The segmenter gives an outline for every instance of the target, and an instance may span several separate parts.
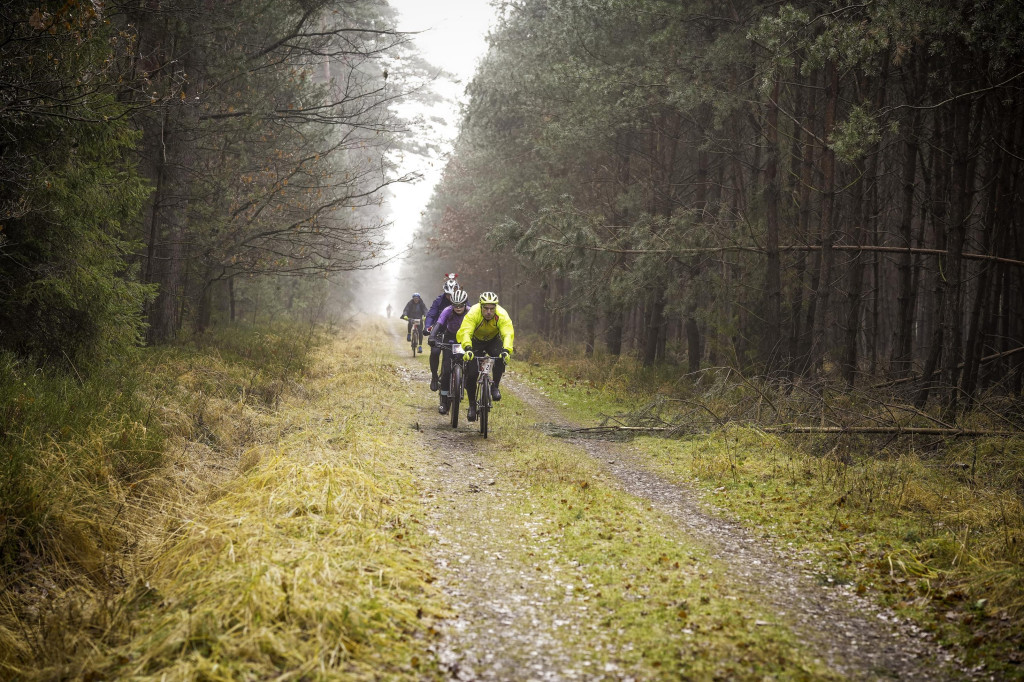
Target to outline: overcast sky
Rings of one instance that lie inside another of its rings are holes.
[[[486,50],[486,37],[494,16],[494,10],[488,0],[388,0],[399,13],[399,30],[420,33],[414,37],[415,46],[427,61],[453,74],[456,82],[438,82],[434,88],[449,99],[444,106],[425,113],[442,117],[449,124],[437,131],[449,143],[456,133],[459,114],[459,102],[480,58]],[[393,187],[396,199],[391,207],[394,224],[388,240],[397,248],[405,248],[418,226],[421,213],[425,208],[445,162],[444,158],[427,159],[406,155],[404,171],[422,172],[425,178],[418,183]]]

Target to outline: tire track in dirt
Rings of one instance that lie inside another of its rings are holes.
[[[701,494],[694,490],[668,481],[646,468],[637,453],[621,442],[570,437],[566,439],[576,444],[597,460],[625,491],[650,502],[653,507],[675,519],[685,533],[704,543],[712,555],[728,567],[729,574],[752,595],[773,607],[779,618],[792,623],[796,632],[807,641],[829,667],[846,676],[857,679],[936,680],[982,678],[980,671],[966,670],[955,654],[939,646],[925,630],[841,586],[824,587],[815,580],[817,573],[810,561],[772,546],[769,540],[758,538],[741,525],[709,512],[700,504]],[[512,377],[502,385],[513,389],[516,395],[560,429],[578,428],[561,414],[554,402],[529,385]]]

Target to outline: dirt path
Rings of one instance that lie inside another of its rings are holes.
[[[410,388],[410,406],[418,415],[426,447],[431,453],[424,476],[431,482],[426,501],[434,524],[430,529],[441,549],[436,559],[440,581],[459,617],[445,623],[436,655],[452,680],[633,680],[610,664],[605,669],[587,656],[598,648],[613,653],[620,644],[597,627],[585,601],[574,594],[571,586],[581,578],[568,573],[553,560],[559,549],[545,542],[528,516],[514,517],[509,511],[509,501],[518,491],[495,484],[495,473],[477,450],[480,443],[465,426],[455,432],[440,419],[424,388],[429,377],[425,359],[402,363]],[[959,665],[954,656],[936,645],[924,632],[844,588],[821,586],[810,563],[778,549],[736,524],[701,510],[697,492],[667,481],[643,467],[638,456],[622,443],[580,439],[572,441],[598,461],[618,486],[674,519],[684,533],[702,542],[728,569],[731,579],[789,624],[836,673],[856,679],[960,679],[972,676]],[[550,400],[511,376],[502,384],[537,412],[539,420],[572,427]],[[585,651],[573,650],[564,643],[593,633]]]
[[[430,378],[425,359],[402,363],[410,389],[410,406],[417,416],[425,448],[431,452],[424,475],[429,487],[424,501],[433,524],[427,531],[436,538],[439,549],[436,558],[440,586],[459,615],[443,624],[441,640],[434,652],[443,668],[452,680],[626,680],[631,678],[614,675],[615,670],[598,670],[586,652],[566,649],[565,641],[593,632],[591,650],[599,646],[611,651],[616,646],[607,636],[596,633],[597,625],[584,600],[572,588],[581,580],[563,569],[554,559],[559,549],[539,533],[539,524],[528,515],[510,511],[510,503],[519,491],[512,485],[496,485],[496,472],[476,448],[482,440],[469,423],[455,431],[439,415],[424,388]]]

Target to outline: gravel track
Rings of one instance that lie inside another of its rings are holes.
[[[633,680],[612,666],[598,670],[592,653],[598,646],[613,654],[618,646],[605,629],[598,628],[597,615],[574,589],[583,579],[558,561],[558,548],[540,533],[541,522],[512,508],[512,502],[520,492],[506,482],[496,486],[496,473],[487,459],[476,451],[483,441],[475,423],[462,422],[456,431],[436,411],[436,394],[424,391],[430,375],[425,361],[402,362],[401,372],[409,385],[410,401],[427,452],[422,473],[427,485],[423,501],[429,515],[427,530],[439,545],[434,557],[438,582],[457,616],[442,623],[434,654],[450,680]],[[588,648],[567,647],[565,642],[585,638]]]

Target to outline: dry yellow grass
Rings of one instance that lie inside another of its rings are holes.
[[[248,381],[240,368],[214,354],[198,357],[173,355],[158,364],[153,400],[168,436],[167,469],[144,482],[111,491],[123,497],[123,516],[131,519],[138,544],[117,557],[91,550],[85,534],[73,559],[95,561],[94,571],[110,573],[93,588],[79,581],[54,581],[54,592],[39,598],[39,614],[12,603],[0,629],[8,673],[27,678],[241,679],[268,678],[420,679],[432,673],[420,654],[431,636],[431,618],[443,609],[433,591],[414,499],[418,498],[407,461],[414,439],[387,419],[399,395],[399,375],[372,343],[384,330],[372,330],[356,339],[332,340],[317,351],[315,365],[301,382],[274,377]]]
[[[222,487],[218,499],[182,522],[158,548],[148,586],[139,587],[137,598],[153,605],[143,610],[136,627],[140,633],[117,648],[118,674],[176,679],[233,679],[255,677],[332,677],[361,678],[415,676],[427,627],[422,606],[430,603],[429,568],[420,554],[423,539],[416,530],[415,512],[403,500],[416,498],[401,458],[410,445],[387,422],[390,401],[396,398],[397,378],[370,343],[348,340],[325,346],[299,400],[284,397],[277,413],[265,419],[261,433],[239,458],[249,470]],[[381,409],[354,409],[377,403]],[[216,408],[208,408],[218,425]]]

